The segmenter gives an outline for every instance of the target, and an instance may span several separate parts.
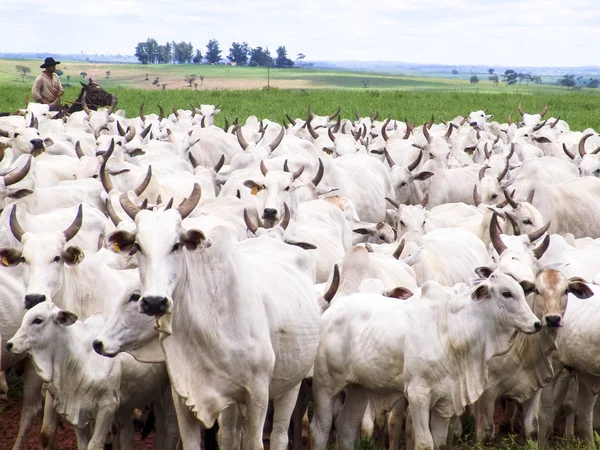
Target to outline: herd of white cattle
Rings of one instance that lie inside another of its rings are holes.
[[[571,131],[566,121],[520,110],[520,122],[499,123],[482,110],[444,122],[414,126],[406,122],[356,116],[356,121],[312,113],[281,124],[253,117],[222,129],[212,124],[219,108],[206,105],[165,113],[126,118],[124,111],[83,111],[55,120],[46,105],[31,104],[18,115],[0,118],[0,300],[1,370],[24,364],[24,393],[19,432],[13,450],[23,449],[34,418],[43,410],[42,447],[53,450],[59,417],[75,426],[79,450],[99,450],[110,437],[114,448],[133,449],[133,409],[153,404],[157,449],[201,449],[204,430],[218,420],[220,449],[261,450],[268,407],[273,407],[270,449],[302,448],[302,417],[310,398],[315,403],[310,425],[311,449],[324,450],[335,441],[343,450],[353,449],[362,433],[397,450],[401,442],[420,450],[450,446],[461,431],[459,416],[468,411],[475,419],[477,441],[493,438],[495,404],[506,398],[506,424],[521,404],[523,434],[547,449],[560,411],[567,415],[565,434],[593,441],[594,407],[600,384],[600,198],[600,136],[593,130]]]

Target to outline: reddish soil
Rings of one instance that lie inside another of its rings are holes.
[[[21,407],[21,398],[10,398],[6,408],[0,415],[0,450],[10,450],[15,442],[18,432]],[[62,450],[77,450],[77,446],[75,434],[73,427],[62,420],[57,433],[57,439],[58,447]],[[32,429],[28,435],[27,442],[25,446],[25,450],[39,450],[41,447],[40,438],[40,434],[42,418],[41,414],[34,422]],[[141,441],[140,433],[136,431],[135,442],[135,450],[147,450],[154,449],[154,433],[150,434],[147,439]]]

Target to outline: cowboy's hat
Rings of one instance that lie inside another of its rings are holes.
[[[52,57],[48,57],[47,59],[46,57],[44,63],[39,67],[41,68],[45,68],[51,66],[55,66],[58,64],[60,64],[60,61],[55,61]]]

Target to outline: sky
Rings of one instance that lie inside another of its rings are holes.
[[[189,41],[204,54],[208,40],[217,39],[226,58],[232,42],[246,42],[252,47],[267,47],[274,56],[276,48],[283,45],[292,61],[298,53],[306,54],[306,60],[353,61],[391,61],[455,65],[526,66],[538,67],[600,65],[600,1],[596,0],[361,0],[209,0],[0,0],[3,38],[0,42],[0,52],[44,52],[48,54],[133,54],[137,43],[151,37],[160,43]]]

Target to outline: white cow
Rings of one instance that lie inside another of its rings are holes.
[[[356,294],[335,300],[321,318],[319,349],[314,367],[313,388],[316,408],[311,427],[312,443],[315,450],[325,450],[332,423],[334,397],[345,388],[347,400],[335,420],[341,449],[348,450],[353,448],[369,393],[403,392],[409,401],[416,447],[422,450],[445,444],[449,417],[462,414],[466,405],[476,402],[484,388],[487,362],[495,355],[509,350],[515,330],[532,333],[540,330],[541,324],[526,303],[522,287],[513,279],[503,274],[493,274],[490,278],[477,286],[459,294],[434,282],[428,282],[408,300],[404,301],[375,294]]]

